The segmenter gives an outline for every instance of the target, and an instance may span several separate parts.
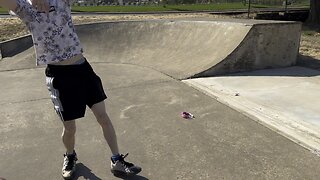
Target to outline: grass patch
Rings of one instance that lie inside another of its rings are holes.
[[[315,35],[320,33],[320,25],[316,25],[304,24],[302,27],[302,35],[309,36],[315,36]]]
[[[223,10],[244,9],[249,8],[242,3],[220,3],[218,4],[201,4],[179,5],[147,5],[135,6],[131,5],[127,6],[73,6],[72,9],[73,12],[150,12],[169,11],[194,11],[209,10],[207,11],[214,10],[219,10],[217,11]],[[8,14],[8,11],[5,9],[0,7],[0,13],[3,14]]]
[[[8,14],[8,10],[4,9],[5,8],[0,7],[0,14]]]
[[[182,5],[184,4],[174,5],[145,5],[135,6],[131,5],[127,6],[73,6],[72,9],[73,12],[148,12],[171,11],[207,11],[214,11],[233,10],[246,9],[248,8],[248,4],[245,5],[241,2],[237,3],[225,3],[203,4],[190,4]],[[282,6],[275,6],[256,4],[252,4],[251,7],[254,8],[265,8],[280,7],[285,8]],[[296,4],[288,6],[289,8],[298,6],[301,7],[307,7],[310,5],[306,2],[302,3],[304,4]],[[0,13],[3,14],[8,14],[8,11],[5,9],[0,7]]]
[[[77,12],[148,12],[167,11],[190,11],[211,10],[220,10],[239,9],[243,9],[247,7],[241,3],[224,3],[222,4],[206,4],[184,5],[156,5],[134,6],[74,6],[72,7],[72,11]]]
[[[72,7],[72,11],[77,12],[148,12],[171,11],[200,11],[204,10],[211,11],[236,10],[243,9],[248,9],[248,4],[244,5],[241,1],[237,3],[224,3],[202,4],[184,4],[174,5],[170,4],[166,5],[147,5],[135,6],[131,5],[125,6],[74,6]],[[258,4],[251,4],[252,9],[253,8],[286,8],[283,6],[268,5]],[[308,8],[310,4],[306,3],[300,3],[298,4],[288,5],[288,8],[297,7],[301,7]]]
[[[302,31],[302,35],[309,36],[314,36],[316,33],[316,31],[308,30],[304,30],[306,31]]]

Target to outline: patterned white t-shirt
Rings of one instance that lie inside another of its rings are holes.
[[[69,0],[48,0],[50,7],[50,11],[48,15],[44,12],[39,12],[34,8],[29,0],[17,0],[17,7],[14,12],[25,23],[29,30],[32,35],[32,37],[36,54],[36,64],[39,65],[49,64],[63,61],[77,55],[82,53],[83,49],[81,45],[78,37],[75,31],[71,16],[71,9],[70,5]]]

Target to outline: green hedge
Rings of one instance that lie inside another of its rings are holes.
[[[3,14],[7,13],[9,12],[5,9],[1,7],[0,8],[0,13]]]

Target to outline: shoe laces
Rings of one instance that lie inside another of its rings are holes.
[[[120,162],[125,166],[129,168],[135,165],[133,164],[128,162],[123,159],[127,157],[129,153],[128,153],[124,155],[123,154],[119,155],[122,157],[119,159],[119,163]]]
[[[75,154],[71,155],[66,155],[65,153],[64,158],[65,156],[64,163],[63,165],[65,170],[72,170],[72,169],[74,165],[74,161],[78,160],[77,159]]]

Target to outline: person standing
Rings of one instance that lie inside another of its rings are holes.
[[[119,154],[116,134],[111,121],[106,111],[104,102],[107,97],[104,91],[100,77],[96,74],[87,60],[83,55],[83,50],[78,37],[75,31],[71,16],[71,8],[69,0],[0,0],[0,6],[8,9],[18,16],[26,25],[32,36],[36,55],[36,65],[47,65],[45,72],[46,78],[46,82],[55,110],[63,124],[62,141],[66,149],[62,170],[62,176],[66,179],[71,179],[76,169],[77,155],[75,149],[76,120],[85,116],[86,105],[91,109],[102,129],[104,137],[112,153],[111,160],[111,172],[115,175],[134,175],[140,172],[142,168],[124,160],[128,154],[125,155]]]

